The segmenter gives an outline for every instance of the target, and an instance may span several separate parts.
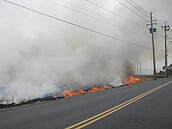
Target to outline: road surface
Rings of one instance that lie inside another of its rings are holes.
[[[12,108],[0,110],[0,129],[65,129],[63,128],[70,129],[75,128],[82,129],[80,128],[91,129],[172,129],[172,77],[167,79],[159,79],[155,81],[150,81],[136,84],[129,86],[121,87],[85,95],[77,96],[70,98],[51,101],[29,105],[20,106]]]

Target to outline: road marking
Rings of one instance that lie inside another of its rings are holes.
[[[75,128],[76,129],[80,129],[85,127],[97,121],[106,117],[119,110],[129,105],[130,105],[135,102],[156,91],[162,88],[171,83],[172,83],[172,81],[170,81],[157,87],[150,90],[135,97],[123,103],[116,106],[105,111],[94,116],[80,122],[66,128],[64,129],[71,129]]]

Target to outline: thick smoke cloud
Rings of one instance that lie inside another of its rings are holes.
[[[76,89],[82,87],[91,86],[101,84],[108,84],[112,82],[121,83],[126,75],[125,64],[129,61],[133,68],[138,57],[138,51],[142,52],[143,50],[131,45],[125,44],[119,41],[113,40],[85,30],[39,15],[8,4],[1,1],[0,4],[0,32],[1,36],[0,41],[0,87],[5,87],[5,91],[0,93],[0,99],[1,103],[17,103],[40,97],[43,97],[51,93],[58,92],[65,88],[69,88]],[[112,26],[71,11],[65,9],[44,1],[26,1],[15,1],[29,7],[30,7],[81,25],[104,33],[137,43],[141,45],[146,46],[145,42],[150,40],[145,39],[140,35],[136,36],[127,31],[117,27]],[[84,7],[116,21],[118,21],[125,26],[127,21],[119,19],[113,15],[93,6],[89,5],[86,1],[71,1],[69,1],[79,6]],[[119,11],[123,8],[116,4],[112,5],[113,1],[103,2],[99,0],[94,1],[114,11],[123,12]],[[127,14],[125,9],[124,14],[129,18],[133,16]],[[130,28],[134,27],[131,23]],[[65,5],[69,7],[71,5]]]

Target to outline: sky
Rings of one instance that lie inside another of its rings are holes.
[[[132,65],[132,70],[137,74],[137,64],[141,64],[141,74],[152,74],[153,72],[151,36],[149,32],[149,26],[145,25],[150,23],[149,11],[153,13],[153,17],[157,20],[155,39],[156,59],[157,71],[161,71],[164,64],[164,32],[161,26],[166,20],[170,26],[172,23],[172,18],[170,16],[172,1],[170,0],[112,0],[36,0],[11,0],[9,1],[42,13],[36,13],[30,10],[19,7],[3,0],[0,0],[0,46],[0,87],[8,87],[8,91],[4,95],[0,95],[0,99],[4,100],[3,103],[13,102],[18,102],[44,96],[55,91],[68,87],[75,89],[81,87],[92,85],[114,82],[118,84],[122,82],[127,72],[126,68],[128,64]],[[172,37],[171,29],[168,33],[168,64],[172,63],[172,44],[169,43]],[[137,4],[141,8],[146,12],[144,13],[135,8],[130,4],[128,2]],[[32,92],[27,93],[28,90]]]

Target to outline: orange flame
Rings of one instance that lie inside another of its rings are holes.
[[[83,89],[80,89],[76,91],[75,94],[76,95],[80,95],[85,93]]]
[[[65,98],[78,95],[81,95],[85,93],[92,93],[102,90],[109,89],[110,87],[106,85],[103,85],[98,87],[96,86],[92,87],[91,89],[87,91],[87,92],[82,89],[79,89],[75,91],[67,90],[63,90],[61,94],[61,96],[65,97]],[[140,81],[140,79],[132,76],[130,76],[126,81],[125,79],[125,84],[129,85]]]
[[[130,76],[129,79],[128,78],[125,82],[125,84],[129,85],[130,84],[136,83],[140,81],[140,79],[132,76]]]
[[[61,95],[64,97],[71,97],[72,96],[84,94],[84,90],[82,89],[78,89],[77,91],[73,91],[67,90],[62,91]]]
[[[96,92],[100,90],[109,89],[109,86],[105,85],[98,87],[93,86],[95,87],[91,87],[93,88],[87,92],[90,93]]]
[[[82,89],[79,89],[75,91],[68,90],[64,90],[62,91],[61,96],[65,97],[65,98],[77,95],[81,95],[85,93],[91,93],[96,92],[100,90],[109,89],[109,86],[105,85],[98,87],[95,86],[93,87],[87,92]]]
[[[97,88],[99,87],[91,87],[93,88],[89,90],[88,93],[91,93],[96,92],[101,89]]]
[[[101,86],[100,85],[100,90],[107,89],[109,89],[109,86],[105,85]]]
[[[68,90],[63,90],[65,91],[61,91],[63,92],[61,93],[63,97],[69,97],[74,95],[74,93],[72,91]]]

